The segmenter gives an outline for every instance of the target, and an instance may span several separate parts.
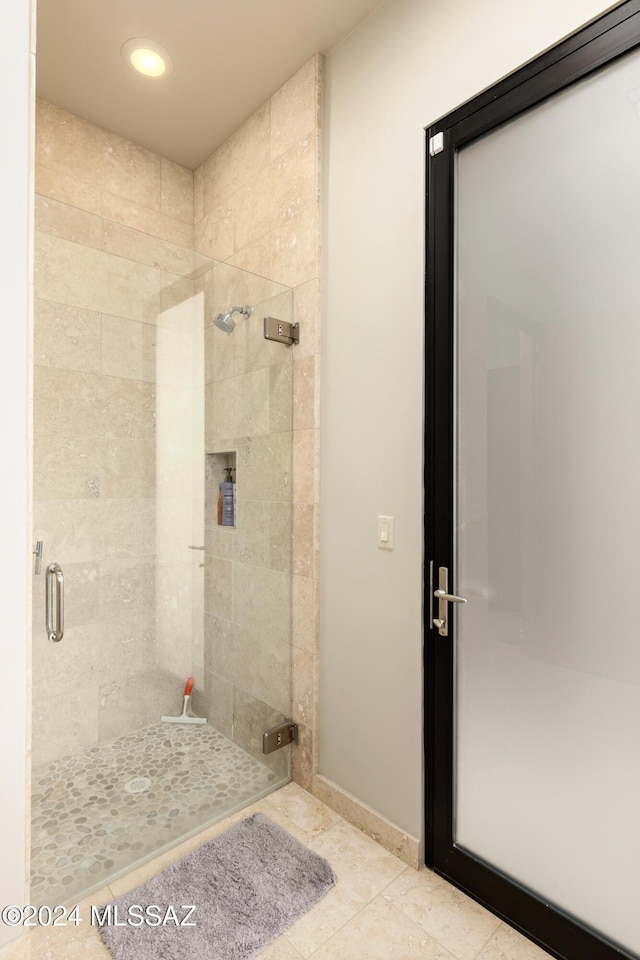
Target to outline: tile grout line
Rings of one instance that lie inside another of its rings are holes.
[[[393,911],[418,928],[425,937],[448,953],[453,960],[462,960],[459,955],[454,953],[451,948],[446,946],[431,933],[424,928],[420,922],[410,917],[399,908],[396,904],[385,899],[385,901]],[[412,869],[408,867],[407,869]]]
[[[481,955],[491,940],[493,939],[500,928],[502,921],[496,914],[492,914],[498,922],[494,930],[490,934],[475,955],[473,960],[477,960]]]
[[[328,945],[334,938],[340,932],[360,915],[364,909],[371,905],[384,891],[410,868],[403,864],[404,868],[379,891],[372,896],[368,901],[362,903],[358,910],[351,916],[345,919],[343,923],[321,944],[312,953],[305,957],[303,956],[303,960],[310,960]],[[341,823],[346,823],[353,827],[354,826],[340,816],[339,820],[332,824],[314,839],[314,841],[325,835],[334,827]],[[289,940],[285,931],[284,936],[288,943],[295,949],[295,945]],[[373,839],[363,832],[354,827],[363,836],[371,840]],[[380,846],[376,841],[373,842]]]
[[[394,904],[388,901],[391,906],[395,907],[396,911],[400,913],[408,919],[411,920],[419,926],[431,939],[455,958],[455,960],[461,960],[458,954],[455,953],[452,948],[444,943],[434,934],[426,929],[420,921],[415,920]],[[472,960],[477,960],[487,945],[497,932],[502,922],[500,918],[484,907],[483,908],[484,910],[495,918],[497,922],[495,927],[482,944],[476,953],[474,953]],[[452,885],[445,881],[452,889],[456,889]],[[414,869],[408,866],[407,866],[407,871],[412,870]],[[421,871],[413,871],[418,873]],[[482,908],[483,905],[479,904]]]

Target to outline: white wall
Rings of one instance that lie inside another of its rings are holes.
[[[509,0],[389,0],[327,57],[325,108],[325,190],[321,501],[321,628],[320,773],[415,837],[422,836],[422,533],[424,185],[424,127],[609,8],[600,0],[538,0],[534,4]],[[377,514],[396,516],[396,546],[392,553],[376,547]]]
[[[0,636],[0,727],[2,731],[0,779],[0,903],[22,905],[26,897],[25,829],[26,823],[27,609],[30,560],[27,556],[27,532],[29,528],[29,382],[28,345],[30,338],[30,233],[31,211],[32,89],[34,62],[32,47],[30,0],[16,0],[3,6],[0,55],[3,71],[0,81],[4,146],[0,154],[0,258],[2,278],[2,347],[0,351],[0,409],[2,413],[2,549],[0,553],[0,602],[2,606],[2,630]],[[0,945],[22,933],[0,924]]]

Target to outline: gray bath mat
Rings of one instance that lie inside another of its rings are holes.
[[[182,858],[142,885],[97,911],[102,938],[116,960],[251,960],[322,897],[335,884],[335,877],[327,861],[310,850],[264,815],[256,813]]]

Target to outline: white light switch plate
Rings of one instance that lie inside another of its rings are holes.
[[[378,548],[392,550],[394,542],[394,518],[389,516],[378,516]]]

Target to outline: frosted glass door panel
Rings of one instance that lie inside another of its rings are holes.
[[[456,591],[470,601],[456,613],[456,843],[603,935],[640,955],[640,363],[640,55],[635,52],[457,153],[456,175],[457,403]]]

